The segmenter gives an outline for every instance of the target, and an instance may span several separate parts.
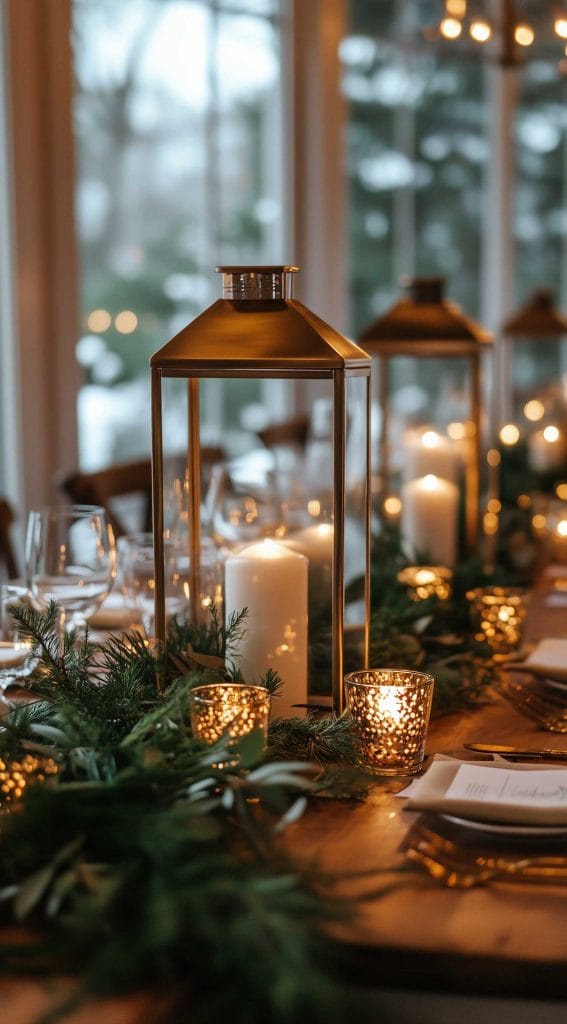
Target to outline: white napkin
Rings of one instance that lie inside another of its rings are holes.
[[[552,637],[541,639],[523,663],[527,670],[531,669],[542,674],[546,672],[554,679],[567,683],[567,638]]]
[[[127,630],[134,623],[139,621],[139,613],[129,605],[119,589],[110,593],[98,610],[93,613],[88,620],[90,628],[103,630],[122,629]]]
[[[503,822],[524,825],[567,825],[567,769],[554,767],[550,765],[512,764],[503,761],[485,762],[460,760],[437,755],[424,776],[414,782],[401,796],[407,795],[406,810],[425,810],[451,814],[474,820]]]

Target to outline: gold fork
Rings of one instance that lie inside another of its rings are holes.
[[[502,678],[496,684],[497,691],[524,715],[543,727],[547,730],[559,733],[567,733],[567,709],[563,700],[555,695],[546,693],[539,687],[523,683],[515,679],[506,679]]]
[[[406,851],[406,855],[409,860],[422,866],[429,875],[449,888],[472,888],[495,880],[530,881],[534,883],[550,883],[567,885],[567,858],[558,858],[524,857],[513,862],[499,859],[488,859],[484,862],[461,862],[457,860],[451,860],[437,850],[433,852],[426,848],[409,846]]]
[[[405,846],[405,853],[409,860],[420,865],[434,878],[450,888],[471,888],[493,880],[504,879],[551,883],[567,885],[567,855],[536,855],[516,857],[492,854],[461,846],[420,823],[411,831]]]

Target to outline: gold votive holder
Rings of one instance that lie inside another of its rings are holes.
[[[22,797],[27,786],[44,782],[50,777],[58,773],[59,767],[56,761],[50,757],[39,757],[33,754],[26,753],[16,759],[8,760],[4,755],[0,756],[0,807],[4,808],[8,805],[15,805]]]
[[[397,576],[398,581],[406,586],[410,599],[417,602],[434,596],[441,601],[447,601],[451,595],[451,583],[453,576],[452,570],[442,566],[408,566],[399,572]]]
[[[260,730],[266,743],[270,704],[270,693],[265,687],[226,682],[208,684],[196,687],[190,691],[190,720],[194,736],[207,744],[214,744],[222,738],[227,738],[229,742],[238,740],[254,730]]]
[[[505,656],[519,648],[522,641],[523,627],[527,612],[525,591],[517,588],[494,586],[493,587],[479,588],[467,592],[467,597],[471,604],[471,616],[474,629],[474,639],[480,643],[486,643],[491,649],[495,656]]]
[[[359,738],[359,766],[366,772],[380,776],[413,775],[421,769],[425,755],[425,744],[432,701],[434,680],[429,674],[412,670],[388,668],[361,670],[345,675],[346,706]]]

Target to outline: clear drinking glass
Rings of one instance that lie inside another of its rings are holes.
[[[30,512],[28,522],[26,541],[26,563],[28,586],[34,602],[41,607],[46,607],[50,601],[56,601],[60,610],[60,629],[64,630],[84,625],[87,618],[95,612],[110,592],[116,572],[116,559],[114,537],[102,507],[82,505],[53,506]]]
[[[33,657],[31,645],[28,641],[22,640],[19,633],[18,624],[11,611],[12,607],[27,603],[28,593],[25,587],[9,584],[1,584],[0,589],[0,693],[16,681],[30,674],[38,660]]]

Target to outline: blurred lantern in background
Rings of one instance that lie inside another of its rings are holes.
[[[516,426],[516,441],[525,445],[525,462],[527,470],[539,477],[559,475],[565,468],[567,454],[567,320],[554,306],[552,293],[547,289],[541,288],[535,291],[527,303],[504,323],[502,330],[500,370],[500,425],[511,429]]]
[[[250,685],[270,667],[279,672],[284,682],[282,710],[307,702],[309,694],[332,696],[336,711],[343,710],[343,672],[367,661],[369,615],[369,456],[370,360],[363,351],[290,297],[295,267],[221,267],[225,294],[152,357],[153,481],[154,540],[156,556],[156,634],[165,643],[164,575],[164,532],[169,521],[168,496],[177,492],[170,468],[184,461],[188,495],[187,538],[190,594],[201,594],[203,540],[202,536],[200,383],[207,378],[222,379],[224,400],[231,402],[231,390],[248,380],[277,380],[286,400],[280,403],[289,416],[297,415],[300,388],[308,386],[310,401],[321,400],[330,412],[329,459],[320,461],[318,479],[305,478],[302,496],[295,496],[292,517],[279,504],[265,531],[245,539],[252,542],[232,546],[225,563],[225,616],[248,607],[244,638],[239,649],[241,672]],[[180,398],[185,402],[185,414],[168,415],[168,409],[178,409]],[[193,617],[199,617],[201,603],[192,601]],[[273,493],[282,495],[276,479]]]
[[[481,355],[491,340],[490,334],[444,297],[444,281],[440,278],[416,279],[408,281],[408,294],[364,330],[359,341],[375,360],[374,399],[378,403],[379,435],[373,439],[374,499],[378,526],[393,519],[391,508],[398,507],[402,544],[409,557],[419,556],[424,562],[450,567],[458,558],[460,550],[475,551],[478,541],[482,433],[485,427],[481,399]],[[459,529],[459,511],[463,522]]]

